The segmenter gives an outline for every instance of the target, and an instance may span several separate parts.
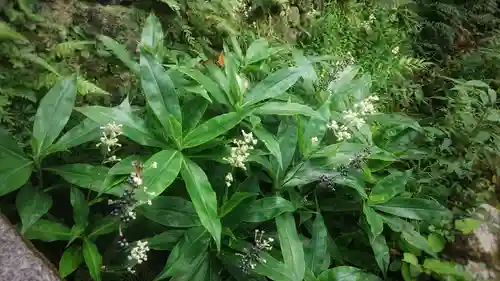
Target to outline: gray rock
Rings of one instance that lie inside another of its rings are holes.
[[[1,213],[0,216],[0,280],[5,281],[61,281],[55,268],[29,241],[25,241],[16,231],[14,227],[10,223]]]

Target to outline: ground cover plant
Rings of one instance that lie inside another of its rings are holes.
[[[271,280],[279,281],[408,280],[479,280],[467,268],[448,255],[445,247],[453,246],[457,234],[477,228],[481,222],[471,218],[471,211],[481,202],[495,202],[498,149],[498,107],[492,69],[484,70],[477,79],[467,71],[444,72],[433,57],[419,57],[420,48],[415,48],[428,25],[418,17],[422,7],[362,2],[248,2],[216,1],[205,7],[200,2],[147,1],[155,12],[140,20],[143,25],[135,44],[111,33],[84,35],[92,38],[87,56],[99,53],[128,81],[126,89],[111,94],[61,64],[52,69],[53,55],[29,51],[28,57],[55,77],[51,81],[36,90],[21,134],[10,118],[0,130],[0,208],[17,225],[20,233],[35,244],[58,267],[61,277],[71,280]],[[466,67],[472,52],[457,56],[452,64]],[[173,15],[181,27],[167,28],[165,15]],[[20,113],[9,94],[9,116]],[[7,8],[26,12],[22,1]],[[5,30],[19,37],[10,24]],[[95,85],[92,91],[82,91],[83,86]],[[204,26],[204,15],[212,14]],[[297,32],[291,41],[290,31]],[[71,62],[70,69],[80,64]]]

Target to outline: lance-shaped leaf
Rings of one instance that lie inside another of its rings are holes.
[[[58,82],[42,99],[38,108],[35,118],[33,130],[33,141],[32,146],[36,156],[41,156],[46,149],[53,143],[63,129],[69,119],[75,103],[76,95],[76,75],[71,76]]]
[[[217,198],[205,173],[197,164],[185,157],[184,158],[181,173],[185,183],[188,192],[203,226],[207,229],[214,239],[219,250],[221,245],[221,234],[222,228],[220,219],[217,213]]]

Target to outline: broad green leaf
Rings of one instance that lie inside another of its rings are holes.
[[[145,24],[142,31],[141,36],[140,47],[148,47],[154,50],[154,54],[158,61],[162,62],[162,53],[164,50],[163,44],[164,36],[162,28],[161,23],[155,15],[151,13],[146,20]]]
[[[166,265],[162,271],[155,279],[155,281],[162,280],[168,277],[193,270],[193,266],[201,259],[202,259],[209,245],[210,240],[210,236],[206,229],[199,227],[192,228],[187,231],[183,239],[180,240],[169,255]]]
[[[424,262],[423,267],[431,271],[441,275],[449,275],[461,278],[464,278],[460,280],[472,281],[473,278],[470,273],[466,271],[464,267],[458,264],[452,262],[444,261],[436,259],[425,259]]]
[[[24,234],[24,238],[31,240],[40,240],[46,242],[50,242],[60,240],[68,241],[72,238],[72,234],[70,228],[62,224],[48,220],[40,219],[31,226]]]
[[[68,182],[75,185],[83,188],[92,190],[96,192],[101,192],[103,187],[104,182],[109,169],[103,166],[95,166],[87,164],[70,164],[51,168],[46,169],[57,174],[63,178]],[[107,194],[113,194],[111,195],[121,196],[123,191],[116,188],[106,191]]]
[[[318,275],[329,267],[330,263],[330,255],[328,251],[328,231],[322,216],[318,211],[312,227],[312,235],[311,242],[309,247],[305,249],[306,264],[307,268],[311,270],[314,275]]]
[[[381,217],[370,207],[365,204],[363,206],[363,211],[365,215],[365,217],[370,227],[371,233],[373,237],[376,237],[382,234],[383,228],[383,221]]]
[[[72,245],[64,251],[59,263],[59,273],[62,278],[66,277],[75,271],[80,265],[83,261],[83,257],[82,250],[80,246]]]
[[[329,269],[318,276],[318,281],[383,281],[378,277],[366,272],[358,268],[347,266],[339,266],[334,268]]]
[[[151,237],[144,239],[148,242],[148,246],[150,249],[157,250],[167,250],[171,251],[175,246],[182,238],[186,232],[187,231],[183,229],[181,230],[173,229],[175,230],[169,230],[161,233],[152,237]]]
[[[231,129],[237,125],[242,121],[246,114],[239,112],[231,112],[214,117],[210,119],[199,125],[186,135],[183,142],[183,147],[186,148],[197,146],[205,143],[221,135]]]
[[[229,213],[242,202],[246,199],[251,197],[255,197],[259,194],[253,193],[241,192],[237,192],[232,195],[230,199],[223,204],[220,209],[220,216],[223,217]]]
[[[99,252],[97,247],[94,243],[87,239],[85,239],[83,245],[83,254],[85,262],[86,263],[89,270],[90,275],[94,281],[100,281],[101,279],[101,273],[100,273],[102,262],[102,258]]]
[[[42,99],[38,108],[35,118],[33,129],[33,150],[36,157],[40,157],[45,151],[55,140],[63,129],[69,119],[75,103],[76,95],[76,75],[71,76],[59,81]]]
[[[268,102],[261,106],[256,109],[255,114],[268,115],[283,115],[285,116],[290,115],[292,116],[297,115],[301,115],[313,117],[317,115],[317,112],[308,106],[302,104],[287,102]]]
[[[22,225],[21,233],[23,233],[28,229],[44,215],[48,212],[52,205],[52,199],[49,194],[48,194],[36,187],[30,185],[26,185],[18,192],[16,199],[16,206],[18,210]]]
[[[131,70],[136,74],[139,74],[140,70],[139,68],[139,64],[134,60],[131,54],[127,51],[125,46],[119,43],[113,39],[107,36],[103,35],[98,35],[97,38],[105,45],[107,49],[111,50],[116,57],[121,61]]]
[[[183,118],[183,131],[188,132],[195,128],[199,123],[205,112],[208,106],[208,102],[207,101],[195,98],[183,103],[183,115],[190,118]]]
[[[99,236],[113,232],[118,230],[120,221],[119,218],[110,216],[106,216],[98,219],[93,219],[90,224],[88,238],[90,239],[94,239],[98,237]]]
[[[248,222],[261,222],[269,220],[285,212],[291,212],[295,211],[293,204],[289,201],[281,197],[277,196],[272,196],[268,197],[264,197],[263,199],[257,200],[248,205],[244,213],[240,214],[241,220]]]
[[[175,69],[177,70],[193,79],[203,86],[218,103],[226,105],[229,105],[229,101],[226,95],[216,82],[215,82],[210,78],[198,70],[191,68],[186,68],[180,67]],[[211,98],[203,96],[210,102],[212,102]]]
[[[92,141],[97,141],[101,135],[100,125],[92,120],[87,118],[79,124],[75,126],[58,139],[57,142],[52,145],[48,148],[47,154],[59,151],[64,151],[81,144]]]
[[[264,100],[277,97],[285,92],[295,84],[302,74],[300,68],[293,68],[287,67],[273,73],[269,75],[262,81],[253,87],[248,93],[245,98],[244,106],[249,106]]]
[[[252,128],[253,133],[254,133],[259,140],[262,141],[267,148],[276,159],[277,160],[280,167],[281,168],[283,168],[282,157],[280,147],[278,142],[273,135],[264,128],[261,125],[260,127]]]
[[[405,191],[405,186],[411,174],[411,170],[403,172],[399,171],[392,173],[383,179],[377,182],[377,183],[373,188],[369,196],[370,201],[374,203],[380,203],[385,202],[391,199],[395,196]]]
[[[381,204],[369,204],[372,208],[391,214],[402,217],[412,219],[427,221],[434,221],[441,218],[450,217],[450,211],[435,201],[428,200],[424,199],[396,197],[389,201]]]
[[[316,149],[323,138],[326,132],[327,128],[327,124],[329,121],[331,113],[330,104],[330,100],[327,100],[317,111],[316,116],[312,117],[305,123],[302,131],[302,135],[299,135],[300,144],[300,148],[303,154],[306,156],[308,155]],[[312,141],[313,138],[317,138],[319,142],[313,143]]]
[[[217,198],[205,173],[197,164],[185,157],[184,158],[183,165],[181,172],[183,178],[188,192],[198,215],[202,224],[209,232],[215,240],[218,250],[220,250],[221,242],[221,222],[217,212]]]
[[[295,280],[293,273],[289,268],[285,266],[285,264],[277,260],[273,256],[263,251],[260,254],[260,258],[266,262],[261,262],[257,264],[254,270],[257,274],[265,276],[275,281],[291,281]]]
[[[282,153],[283,171],[286,171],[292,162],[296,150],[298,137],[298,129],[296,124],[290,121],[290,118],[288,121],[282,120],[279,126],[277,136],[280,149],[281,153]]]
[[[140,144],[148,146],[161,147],[165,147],[165,143],[163,140],[159,140],[149,129],[146,125],[145,121],[133,115],[130,111],[117,107],[113,108],[98,106],[87,106],[75,109],[83,114],[97,123],[103,126],[109,123],[115,122],[117,124],[123,124],[123,135]]]
[[[428,235],[427,240],[429,245],[432,249],[433,251],[437,253],[441,252],[444,248],[446,243],[446,241],[441,235],[434,233],[432,233]]]
[[[182,159],[182,155],[180,152],[171,150],[164,150],[155,154],[144,163],[143,177],[144,181],[143,185],[147,187],[145,201],[148,199],[152,199],[161,194],[176,178],[181,168]]]
[[[431,248],[426,238],[421,235],[421,234],[414,230],[406,230],[402,232],[402,238],[407,242],[413,246],[424,251],[429,254],[435,257],[436,256],[436,252]]]
[[[293,280],[300,281],[304,279],[305,271],[305,261],[303,247],[299,237],[297,231],[295,220],[292,214],[287,212],[276,217],[275,219],[280,242],[280,246],[284,261],[285,265],[288,269],[292,271]]]
[[[378,266],[382,272],[383,276],[386,277],[390,262],[390,257],[389,248],[385,239],[384,235],[381,234],[375,237],[371,235],[370,236],[370,243]]]
[[[147,218],[155,222],[166,226],[175,227],[187,227],[200,226],[201,224],[195,209],[191,202],[180,197],[166,196],[159,196],[154,199],[151,206],[147,205],[143,205],[139,207],[139,211]]]
[[[144,50],[141,50],[140,66],[142,87],[148,103],[154,113],[164,128],[167,134],[171,135],[174,139],[180,139],[182,135],[182,129],[176,132],[176,128],[181,128],[181,125],[174,125],[173,121],[182,124],[182,116],[179,104],[178,94],[171,79],[161,64],[157,62],[153,55]]]
[[[0,128],[0,196],[2,196],[16,190],[22,186],[28,181],[33,169],[33,162],[29,159],[26,156],[16,142],[4,129]]]
[[[455,229],[465,234],[468,234],[472,232],[483,224],[483,221],[478,220],[469,218],[464,218],[466,219],[459,220],[455,220]]]
[[[73,216],[75,223],[83,228],[85,228],[88,224],[89,207],[84,195],[79,189],[72,187],[70,193],[70,201],[73,208]]]

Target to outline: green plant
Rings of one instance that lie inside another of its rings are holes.
[[[252,42],[245,52],[234,38],[225,47],[223,61],[219,65],[192,63],[189,59],[163,65],[165,57],[161,24],[153,14],[146,21],[139,46],[141,59],[137,63],[123,47],[109,37],[100,37],[101,41],[140,78],[146,103],[131,105],[128,98],[116,107],[84,106],[74,108],[87,118],[58,139],[73,111],[77,85],[75,74],[59,82],[41,100],[33,125],[31,157],[27,156],[4,131],[0,139],[0,195],[20,189],[15,196],[25,238],[46,241],[68,241],[59,263],[61,276],[72,274],[84,260],[92,280],[105,280],[104,276],[134,271],[147,261],[159,280],[171,277],[175,280],[265,279],[294,281],[309,280],[364,280],[398,279],[400,274],[389,271],[389,265],[402,260],[404,252],[424,251],[428,257],[438,258],[438,251],[421,226],[451,219],[451,212],[431,197],[421,195],[411,182],[415,175],[405,164],[412,152],[408,146],[398,144],[402,135],[413,135],[410,142],[423,131],[416,121],[401,114],[385,114],[376,111],[378,98],[370,92],[370,76],[359,74],[355,67],[347,67],[326,85],[321,84],[315,71],[317,62],[327,63],[324,58],[304,56],[297,51],[290,56],[279,54],[262,39]],[[101,159],[83,163],[51,161],[54,153],[97,140],[97,145],[86,146],[87,159],[100,150]],[[71,217],[52,206],[52,197],[61,194],[70,201],[73,211]],[[161,251],[159,257],[169,256],[164,267],[161,259],[147,259],[149,249]],[[53,173],[68,183],[59,184]],[[63,221],[74,221],[70,229]]]

